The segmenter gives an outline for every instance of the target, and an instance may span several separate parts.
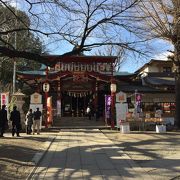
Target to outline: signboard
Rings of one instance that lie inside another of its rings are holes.
[[[155,111],[155,118],[161,118],[162,114],[162,110],[158,109]]]
[[[9,92],[5,92],[7,93],[1,93],[1,108],[2,106],[2,105],[6,105],[6,108],[8,106],[9,102]]]
[[[30,103],[33,104],[41,104],[42,102],[42,95],[38,93],[35,93],[31,95],[30,98]]]
[[[120,92],[116,94],[116,102],[122,103],[127,102],[127,97],[126,93],[125,93],[121,91]]]
[[[120,122],[122,121],[126,121],[126,116],[128,112],[128,104],[126,103],[116,103],[116,120],[117,128],[120,128]]]
[[[83,73],[74,73],[73,76],[73,81],[76,82],[82,83],[83,82],[87,82],[88,80],[88,76],[87,76]]]
[[[107,74],[107,73],[111,74],[112,72],[112,64],[110,63],[96,63],[90,64],[86,63],[88,64],[77,62],[76,64],[75,62],[71,63],[60,62],[55,65],[55,71],[62,71],[79,72],[96,72],[103,73]]]

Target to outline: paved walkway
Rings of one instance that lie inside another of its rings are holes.
[[[146,179],[152,179],[125,154],[110,140],[100,131],[96,129],[65,129],[60,131],[54,140],[49,149],[40,163],[37,168],[31,179],[46,179],[50,180],[61,179],[75,179],[79,180],[84,179],[94,179],[98,180],[105,179],[111,180],[132,179],[139,179],[137,180]]]

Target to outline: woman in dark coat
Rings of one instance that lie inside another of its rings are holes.
[[[7,116],[7,110],[6,112],[5,107],[7,106],[3,105],[1,110],[0,111],[0,137],[3,137],[4,132],[8,123]]]
[[[15,107],[14,105],[13,110],[10,115],[10,119],[12,122],[12,135],[13,137],[16,132],[17,136],[21,136],[19,134],[19,132],[21,128],[21,121],[20,112],[18,111],[16,105]]]

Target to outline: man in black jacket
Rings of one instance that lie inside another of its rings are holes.
[[[14,105],[13,110],[10,115],[10,119],[12,122],[12,136],[14,136],[16,132],[17,136],[21,136],[19,134],[19,132],[21,128],[21,121],[20,112],[18,111],[16,105],[15,107]]]
[[[7,116],[7,111],[5,109],[6,106],[4,105],[2,105],[2,109],[0,111],[0,137],[3,137],[4,132],[8,123]]]
[[[41,111],[40,112],[38,107],[37,109],[34,113],[33,127],[33,135],[35,132],[36,125],[37,127],[37,134],[40,134],[40,119],[42,114]]]

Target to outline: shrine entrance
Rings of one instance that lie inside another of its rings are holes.
[[[91,100],[92,102],[91,95],[86,94],[83,92],[70,92],[72,93],[65,92],[64,94],[63,92],[62,105],[62,116],[69,117],[85,117],[86,115],[86,109],[88,105],[88,104]]]
[[[105,94],[110,94],[110,85],[113,75],[114,68],[113,65],[115,61],[116,57],[110,56],[87,56],[83,55],[63,56],[57,56],[47,55],[45,59],[48,65],[45,69],[34,72],[30,71],[24,72],[18,72],[18,78],[31,87],[34,91],[39,93],[44,96],[43,101],[44,112],[48,118],[45,120],[46,124],[54,124],[54,118],[58,121],[62,120],[64,116],[65,117],[79,117],[86,117],[86,109],[89,103],[91,103],[93,108],[93,114],[96,114],[96,117],[103,116],[104,106],[104,98]],[[48,91],[46,91],[42,88],[45,83],[49,85]]]

